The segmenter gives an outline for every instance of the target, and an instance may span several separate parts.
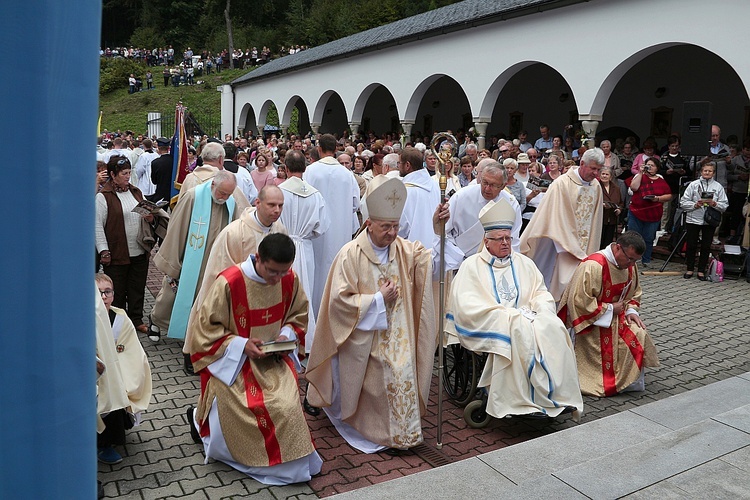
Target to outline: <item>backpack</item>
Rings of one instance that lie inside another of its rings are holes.
[[[719,260],[714,258],[710,258],[709,262],[708,273],[708,280],[715,283],[724,281],[723,270],[723,263]]]

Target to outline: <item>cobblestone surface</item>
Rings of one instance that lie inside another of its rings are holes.
[[[350,448],[324,416],[307,417],[318,451],[325,460],[322,472],[308,483],[283,487],[263,485],[219,462],[205,464],[201,447],[192,443],[184,416],[186,406],[197,402],[200,378],[187,376],[182,369],[181,343],[169,338],[153,344],[144,334],[140,338],[151,362],[154,388],[152,402],[141,426],[127,432],[127,445],[119,448],[124,462],[113,466],[99,464],[99,475],[107,496],[138,499],[179,498],[213,499],[249,496],[273,499],[302,499],[328,496],[433,468],[422,452],[394,457],[383,454],[365,455]],[[659,352],[661,366],[646,372],[646,391],[601,399],[584,397],[585,411],[580,423],[588,422],[676,394],[750,371],[750,310],[747,306],[750,286],[744,279],[719,283],[685,280],[680,276],[642,276],[644,299],[642,314]],[[445,462],[461,460],[576,425],[571,419],[540,422],[513,419],[495,420],[483,429],[470,429],[463,420],[463,411],[445,398],[443,420],[443,448],[436,454]],[[437,380],[434,376],[429,408],[422,424],[426,440],[422,449],[435,448],[437,427]],[[153,265],[149,275],[146,311],[150,311],[162,277]],[[670,264],[666,270],[683,271],[682,264]]]

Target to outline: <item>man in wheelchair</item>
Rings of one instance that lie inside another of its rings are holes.
[[[514,415],[555,417],[572,411],[575,419],[579,418],[583,410],[583,402],[579,387],[573,345],[564,324],[557,316],[553,297],[547,290],[543,277],[532,260],[511,250],[511,229],[515,220],[515,210],[505,199],[491,202],[482,209],[479,217],[485,231],[484,244],[481,251],[463,262],[453,282],[445,331],[458,337],[462,346],[472,351],[487,353],[487,360],[478,385],[487,390],[487,414],[498,418]]]

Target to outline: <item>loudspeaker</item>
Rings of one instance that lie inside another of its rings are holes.
[[[709,146],[711,135],[711,102],[707,101],[685,101],[683,104],[683,113],[681,145],[681,153],[685,156],[703,156],[709,154]]]

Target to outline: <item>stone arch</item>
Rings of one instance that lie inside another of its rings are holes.
[[[615,127],[623,127],[633,131],[641,140],[649,136],[654,136],[660,146],[665,143],[668,135],[673,132],[681,132],[683,124],[683,103],[687,101],[712,101],[711,122],[721,125],[723,138],[729,135],[737,135],[740,140],[748,132],[743,111],[750,103],[747,88],[738,73],[721,54],[696,44],[669,42],[647,47],[631,55],[614,67],[606,76],[597,91],[593,101],[591,114],[601,116],[600,130]],[[633,102],[638,104],[637,113],[632,109]]]
[[[321,127],[318,132],[323,133],[329,133],[340,134],[343,129],[349,127],[345,104],[337,91],[333,90],[326,90],[321,96],[316,104],[311,122],[311,125]]]
[[[352,110],[351,123],[360,125],[360,132],[364,132],[371,129],[376,129],[380,132],[388,130],[398,130],[399,115],[394,95],[385,85],[377,82],[370,84],[361,92],[356,101]],[[377,108],[378,116],[373,115],[373,107]]]
[[[543,124],[549,125],[554,134],[562,133],[562,128],[577,119],[578,109],[576,97],[571,85],[562,73],[555,67],[545,62],[534,60],[525,60],[511,65],[497,76],[490,85],[481,103],[479,114],[475,121],[488,123],[487,137],[500,133],[515,137],[517,133],[524,129],[529,130],[529,140],[533,141],[537,135],[536,128]],[[528,88],[543,89],[538,92],[528,92]]]
[[[242,108],[239,115],[238,122],[238,128],[242,128],[244,132],[245,131],[250,131],[254,133],[257,129],[257,121],[254,109],[250,103],[245,103]]]
[[[294,95],[288,100],[282,114],[280,112],[280,124],[283,129],[287,129],[291,126],[293,117],[294,109],[298,109],[297,118],[297,126],[296,133],[307,133],[310,129],[310,121],[307,106],[303,98],[298,95]]]
[[[468,129],[472,124],[471,108],[468,97],[460,83],[451,76],[444,74],[433,74],[422,81],[413,92],[406,107],[404,121],[414,123],[412,131],[421,132],[428,135],[440,130],[447,129],[456,130],[460,128]],[[429,103],[425,100],[434,99]]]
[[[278,108],[272,100],[268,99],[262,105],[258,114],[258,125],[265,125],[267,121],[267,116],[270,109],[273,104],[278,111]]]

